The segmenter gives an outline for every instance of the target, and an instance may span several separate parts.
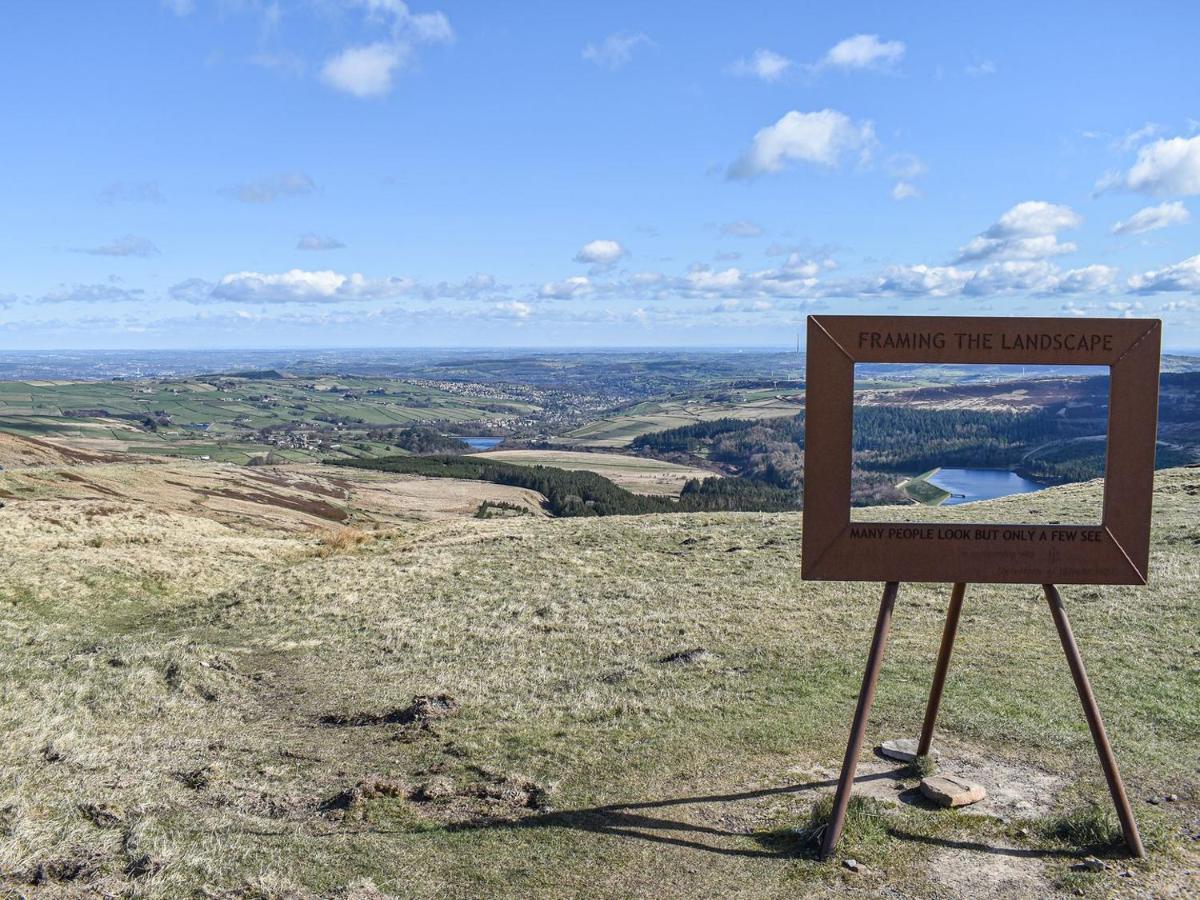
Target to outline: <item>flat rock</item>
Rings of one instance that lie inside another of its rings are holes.
[[[969,805],[983,800],[986,796],[986,791],[982,786],[952,774],[938,774],[921,779],[920,792],[927,798],[940,806],[953,808]]]
[[[910,738],[902,738],[885,741],[881,744],[879,751],[885,757],[895,760],[908,763],[912,762],[917,758],[918,740]],[[931,746],[928,756],[936,761],[940,755],[939,751]]]

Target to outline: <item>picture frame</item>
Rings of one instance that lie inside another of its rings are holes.
[[[803,580],[1070,584],[1146,584],[1148,577],[1150,524],[1156,440],[1161,320],[1141,319],[854,316],[811,315],[807,324],[804,510],[801,562]],[[999,364],[1108,366],[1110,371],[1108,429],[1102,517],[1100,524],[997,525],[992,523],[851,521],[850,505],[855,367],[857,363]]]

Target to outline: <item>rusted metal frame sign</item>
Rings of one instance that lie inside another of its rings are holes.
[[[1143,320],[810,316],[808,320],[804,523],[802,553],[803,578],[816,580],[1092,584],[1145,584],[1147,570],[1157,404],[1160,322]],[[1102,523],[1087,525],[977,525],[850,522],[850,502],[854,365],[859,362],[902,363],[1105,365],[1111,367],[1107,460]]]
[[[809,316],[806,391],[805,507],[802,552],[802,578],[826,580],[877,580],[886,582],[821,855],[829,856],[840,838],[900,581],[954,581],[954,585],[918,746],[919,755],[929,751],[967,582],[1042,584],[1130,852],[1140,857],[1146,854],[1056,583],[1146,584],[1156,431],[1161,322],[1154,320],[1111,320]],[[857,362],[906,363],[1105,365],[1110,367],[1109,421],[1103,519],[1099,525],[915,525],[849,522],[854,366]]]

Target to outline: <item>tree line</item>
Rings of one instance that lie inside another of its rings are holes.
[[[329,460],[329,464],[424,476],[476,480],[528,489],[543,495],[547,512],[558,517],[633,515],[666,512],[739,511],[778,511],[799,509],[799,498],[796,492],[745,479],[716,477],[688,480],[678,498],[636,494],[593,472],[569,470],[546,466],[522,466],[469,456],[435,455]]]

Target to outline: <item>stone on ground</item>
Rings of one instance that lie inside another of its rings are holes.
[[[984,788],[965,779],[951,774],[938,774],[921,779],[920,792],[927,798],[940,806],[953,808],[969,805],[982,800],[987,796]]]
[[[902,762],[911,763],[917,758],[918,740],[910,738],[901,738],[885,741],[881,744],[880,751],[883,756]],[[928,756],[935,761],[940,756],[939,751],[931,746]]]

